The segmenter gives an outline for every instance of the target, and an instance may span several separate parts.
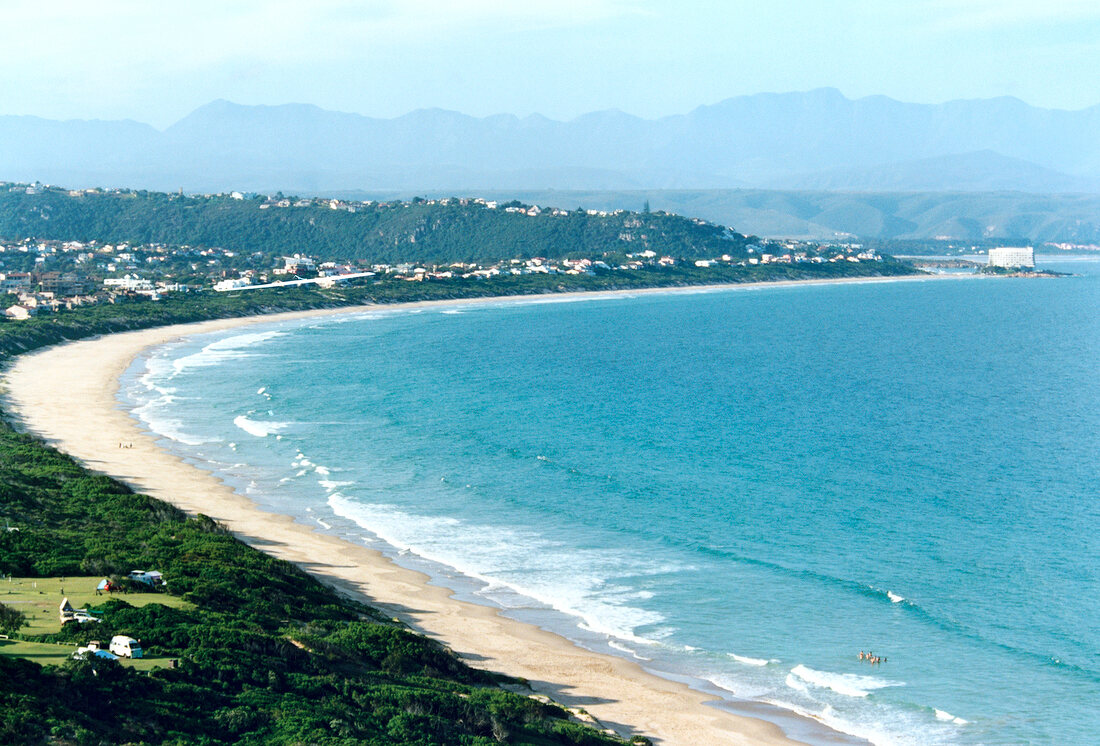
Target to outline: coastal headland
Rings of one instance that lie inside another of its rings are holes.
[[[448,589],[429,584],[427,576],[396,565],[379,552],[338,539],[292,519],[263,510],[209,474],[162,449],[117,402],[120,376],[145,349],[187,335],[220,331],[237,327],[364,310],[360,307],[219,320],[127,332],[56,346],[18,357],[4,376],[6,410],[23,429],[78,459],[90,469],[115,477],[134,489],[194,513],[211,516],[244,541],[265,552],[294,563],[333,586],[380,609],[448,646],[472,665],[528,680],[533,690],[571,708],[584,710],[601,726],[627,737],[641,733],[663,744],[775,744],[795,742],[771,721],[738,715],[706,704],[716,698],[649,673],[633,662],[587,651],[552,633],[502,616],[496,609],[456,600]],[[809,720],[791,730],[812,735],[813,741],[854,742]],[[822,280],[809,283],[922,281],[953,276]],[[685,292],[750,290],[759,284],[626,292]],[[501,302],[508,299],[492,298],[389,306],[395,308]],[[577,293],[546,296],[547,301],[606,294]]]

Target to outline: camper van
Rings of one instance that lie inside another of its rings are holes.
[[[112,637],[109,647],[110,652],[120,657],[137,659],[143,657],[143,652],[141,647],[139,641],[131,637],[120,635]]]

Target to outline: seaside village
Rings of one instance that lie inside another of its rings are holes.
[[[70,625],[99,625],[108,620],[104,612],[86,608],[101,603],[103,596],[124,595],[130,606],[143,606],[151,602],[176,606],[183,602],[163,592],[168,582],[160,571],[139,569],[122,576],[96,577],[17,578],[10,576],[0,579],[0,597],[4,604],[21,613],[29,630],[41,634],[55,633]],[[35,658],[69,658],[81,660],[93,657],[102,659],[135,661],[146,657],[140,640],[126,635],[114,635],[106,642],[94,640],[73,649],[73,644],[18,642],[27,656]],[[173,660],[150,660],[142,664],[173,667]],[[0,640],[9,640],[9,635],[0,635]]]
[[[646,249],[625,253],[626,261],[609,264],[604,257],[553,259],[541,257],[508,260],[492,264],[453,263],[448,265],[323,261],[305,248],[295,255],[273,258],[258,252],[250,255],[225,248],[99,242],[95,241],[23,239],[6,241],[0,236],[0,305],[6,320],[21,320],[58,310],[139,297],[156,301],[169,293],[236,290],[306,284],[330,286],[339,282],[368,278],[421,282],[454,278],[486,279],[509,275],[552,274],[576,275],[675,266],[683,260]],[[764,265],[774,263],[879,261],[877,253],[850,242],[827,243],[764,239],[748,249],[748,258],[725,255],[692,261],[699,268],[726,265]],[[260,204],[260,209],[320,208],[351,211],[369,207],[407,207],[415,204],[448,205],[451,201],[535,217],[542,215],[568,215],[569,211],[474,198],[385,202],[270,198]],[[587,210],[593,216],[622,215],[625,211]],[[244,200],[245,194],[205,195]],[[620,235],[625,248],[630,248],[632,234]],[[25,187],[29,194],[44,187],[38,184]]]
[[[457,278],[478,280],[517,275],[544,274],[581,275],[677,266],[685,260],[646,249],[629,252],[635,236],[629,232],[619,235],[625,250],[612,264],[606,256],[552,259],[543,257],[512,259],[491,264],[456,263],[445,265],[393,264],[323,260],[304,250],[291,256],[275,257],[258,252],[249,255],[225,248],[67,240],[0,240],[0,307],[6,320],[24,320],[40,314],[92,304],[113,303],[126,298],[144,298],[155,301],[171,293],[257,289],[306,284],[329,286],[348,281],[389,280],[419,282]],[[784,239],[761,239],[747,248],[748,257],[724,255],[690,261],[697,268],[780,264],[881,261],[876,251],[845,239],[831,242]],[[370,200],[358,202],[322,198],[290,199],[266,198],[258,207],[265,210],[316,208],[355,212],[367,208],[398,208],[420,205],[473,205],[531,217],[569,215],[566,210],[475,198],[378,202]],[[1032,248],[990,249],[990,266],[1034,266]],[[622,216],[626,211],[586,210],[590,216]],[[247,195],[234,192],[207,196],[241,200]],[[20,188],[30,193],[46,188],[37,184]],[[75,190],[69,195],[78,195],[92,190]],[[704,226],[708,222],[695,218],[694,222]]]

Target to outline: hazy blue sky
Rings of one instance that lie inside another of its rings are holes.
[[[1039,106],[1076,109],[1100,103],[1100,3],[1096,0],[404,0],[217,0],[186,0],[170,4],[146,0],[0,0],[0,114],[33,114],[53,118],[132,118],[162,127],[217,97],[247,104],[305,102],[336,110],[386,117],[425,107],[442,107],[480,116],[503,112],[569,118],[588,111],[615,107],[645,117],[675,114],[736,95],[834,86],[851,98],[877,94],[923,103],[1012,95]]]

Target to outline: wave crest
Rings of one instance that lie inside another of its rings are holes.
[[[828,689],[845,696],[862,698],[867,696],[873,691],[878,689],[903,685],[903,682],[897,682],[864,675],[836,673],[815,670],[800,663],[792,669],[791,675],[799,681],[815,687]],[[796,686],[794,688],[805,691],[804,687]]]

